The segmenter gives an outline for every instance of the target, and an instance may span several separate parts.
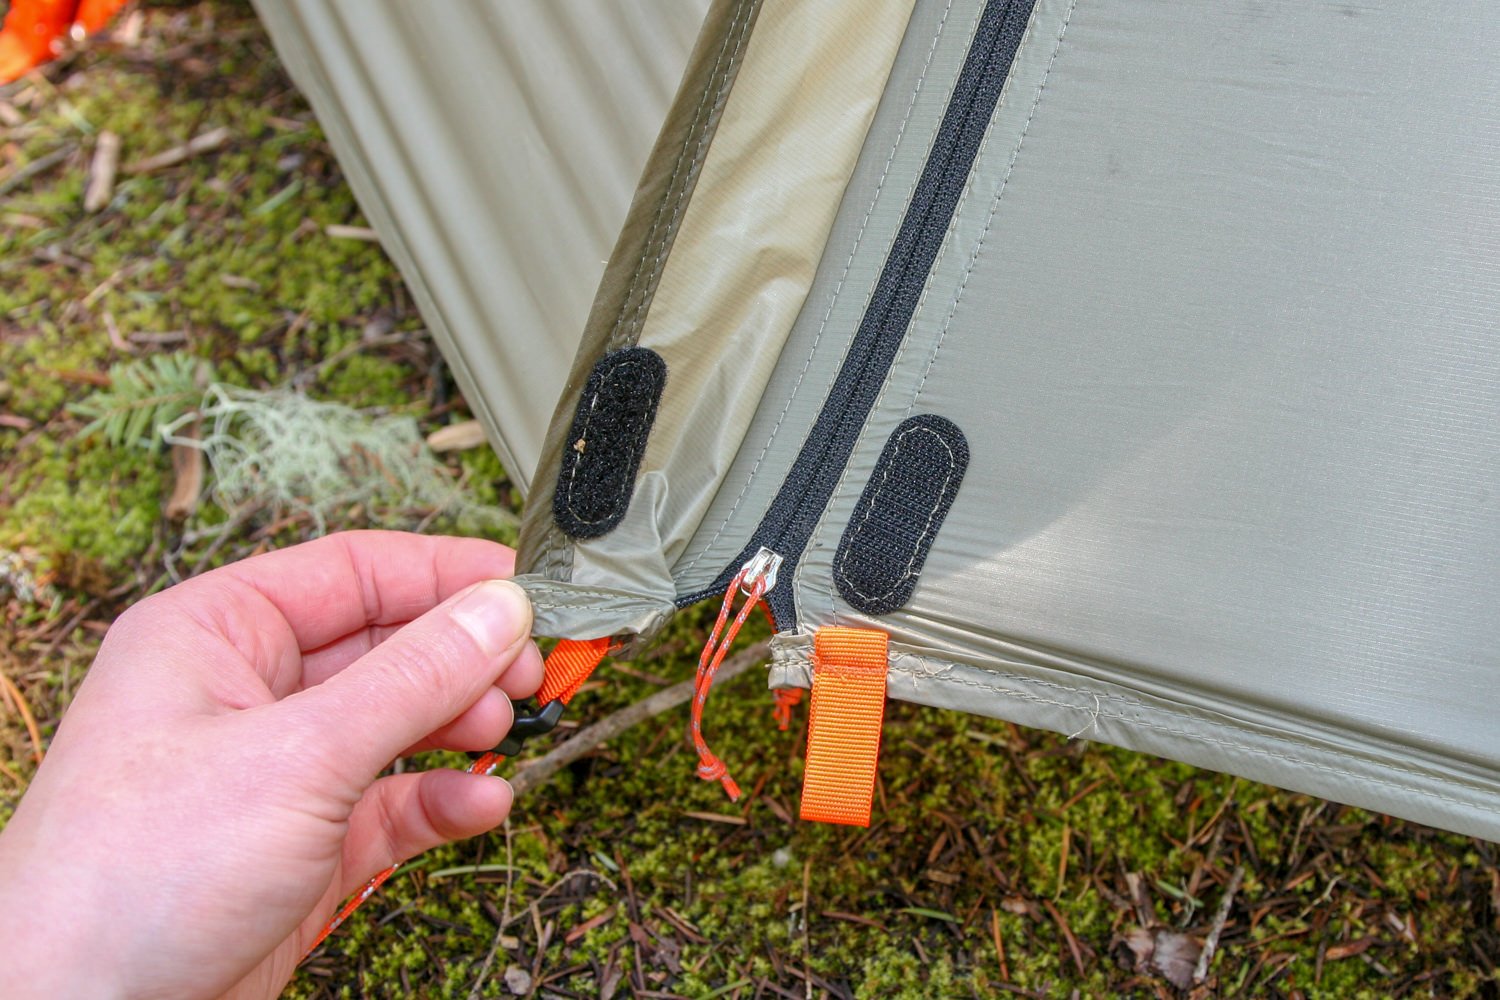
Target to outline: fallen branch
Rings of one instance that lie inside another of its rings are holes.
[[[379,242],[379,237],[375,230],[368,227],[335,224],[331,224],[324,227],[325,236],[336,239],[344,239],[367,242]]]
[[[694,679],[689,679],[662,690],[579,731],[570,739],[525,766],[508,779],[519,797],[542,785],[559,771],[640,722],[688,702],[694,695]],[[765,661],[769,650],[769,641],[760,641],[722,663],[717,672],[715,684],[728,681]]]
[[[470,450],[486,444],[487,440],[482,426],[478,420],[468,420],[462,422],[441,427],[427,436],[426,442],[429,449],[436,453]]]
[[[33,746],[33,759],[38,765],[42,762],[44,754],[39,727],[28,703],[19,688],[4,671],[0,669],[0,681],[19,712]]]
[[[76,144],[67,144],[39,157],[0,179],[0,196],[7,193],[64,161],[77,149]]]
[[[185,520],[198,506],[204,483],[204,450],[191,442],[201,441],[202,420],[195,420],[179,431],[177,435],[183,439],[173,444],[171,448],[171,461],[173,472],[173,489],[164,507],[164,513],[168,520],[178,522]]]
[[[106,130],[99,134],[89,174],[89,178],[84,198],[84,210],[90,214],[98,212],[107,206],[113,197],[121,149],[121,139],[116,133]]]
[[[1233,872],[1213,919],[1210,930],[1198,959],[1192,978],[1193,983],[1200,984],[1205,980],[1234,900],[1245,873],[1243,866],[1238,866]]]
[[[231,135],[229,127],[220,127],[198,135],[186,143],[153,156],[135,162],[125,168],[125,172],[131,174],[141,174],[173,166],[205,153],[212,151],[225,144]]]

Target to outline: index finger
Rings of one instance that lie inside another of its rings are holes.
[[[351,531],[328,536],[225,566],[179,587],[190,590],[198,581],[247,585],[263,596],[281,613],[302,651],[314,650],[367,626],[400,624],[415,619],[464,588],[484,580],[510,577],[514,571],[514,552],[507,546],[481,539],[429,536],[393,531]]]

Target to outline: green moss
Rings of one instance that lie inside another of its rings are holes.
[[[404,365],[369,355],[353,354],[321,375],[319,382],[326,395],[359,407],[409,408],[413,402],[408,391],[412,372]]]
[[[38,438],[18,456],[18,478],[6,488],[14,498],[10,505],[0,505],[0,548],[34,547],[45,556],[47,565],[55,566],[64,556],[81,556],[99,561],[107,570],[118,570],[143,553],[152,540],[159,516],[163,486],[159,463],[154,455],[107,448],[97,442]]]

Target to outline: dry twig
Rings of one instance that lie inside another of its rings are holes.
[[[121,139],[116,133],[106,130],[99,134],[91,164],[88,183],[83,202],[85,212],[92,214],[98,212],[108,205],[113,196],[121,149]]]
[[[142,174],[173,166],[203,154],[217,149],[229,140],[231,133],[229,128],[221,126],[199,135],[185,143],[129,165],[124,169],[127,174]]]
[[[1232,874],[1213,919],[1210,931],[1205,941],[1193,974],[1193,983],[1200,984],[1205,980],[1235,897],[1245,873],[1243,866],[1237,866]]]
[[[19,688],[4,671],[0,671],[0,684],[3,684],[9,696],[17,707],[33,745],[33,758],[38,765],[42,762],[44,754],[39,727],[28,703]]]
[[[662,690],[579,731],[573,737],[524,767],[509,779],[518,798],[543,784],[563,768],[642,721],[690,701],[694,692],[694,681],[689,679]],[[768,641],[760,641],[725,661],[717,672],[716,683],[723,683],[745,672],[765,660],[769,647]]]

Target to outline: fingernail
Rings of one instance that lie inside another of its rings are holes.
[[[477,584],[458,598],[450,610],[450,617],[467,632],[486,655],[497,656],[516,644],[530,633],[531,611],[529,600],[523,590],[509,581],[491,580]]]

